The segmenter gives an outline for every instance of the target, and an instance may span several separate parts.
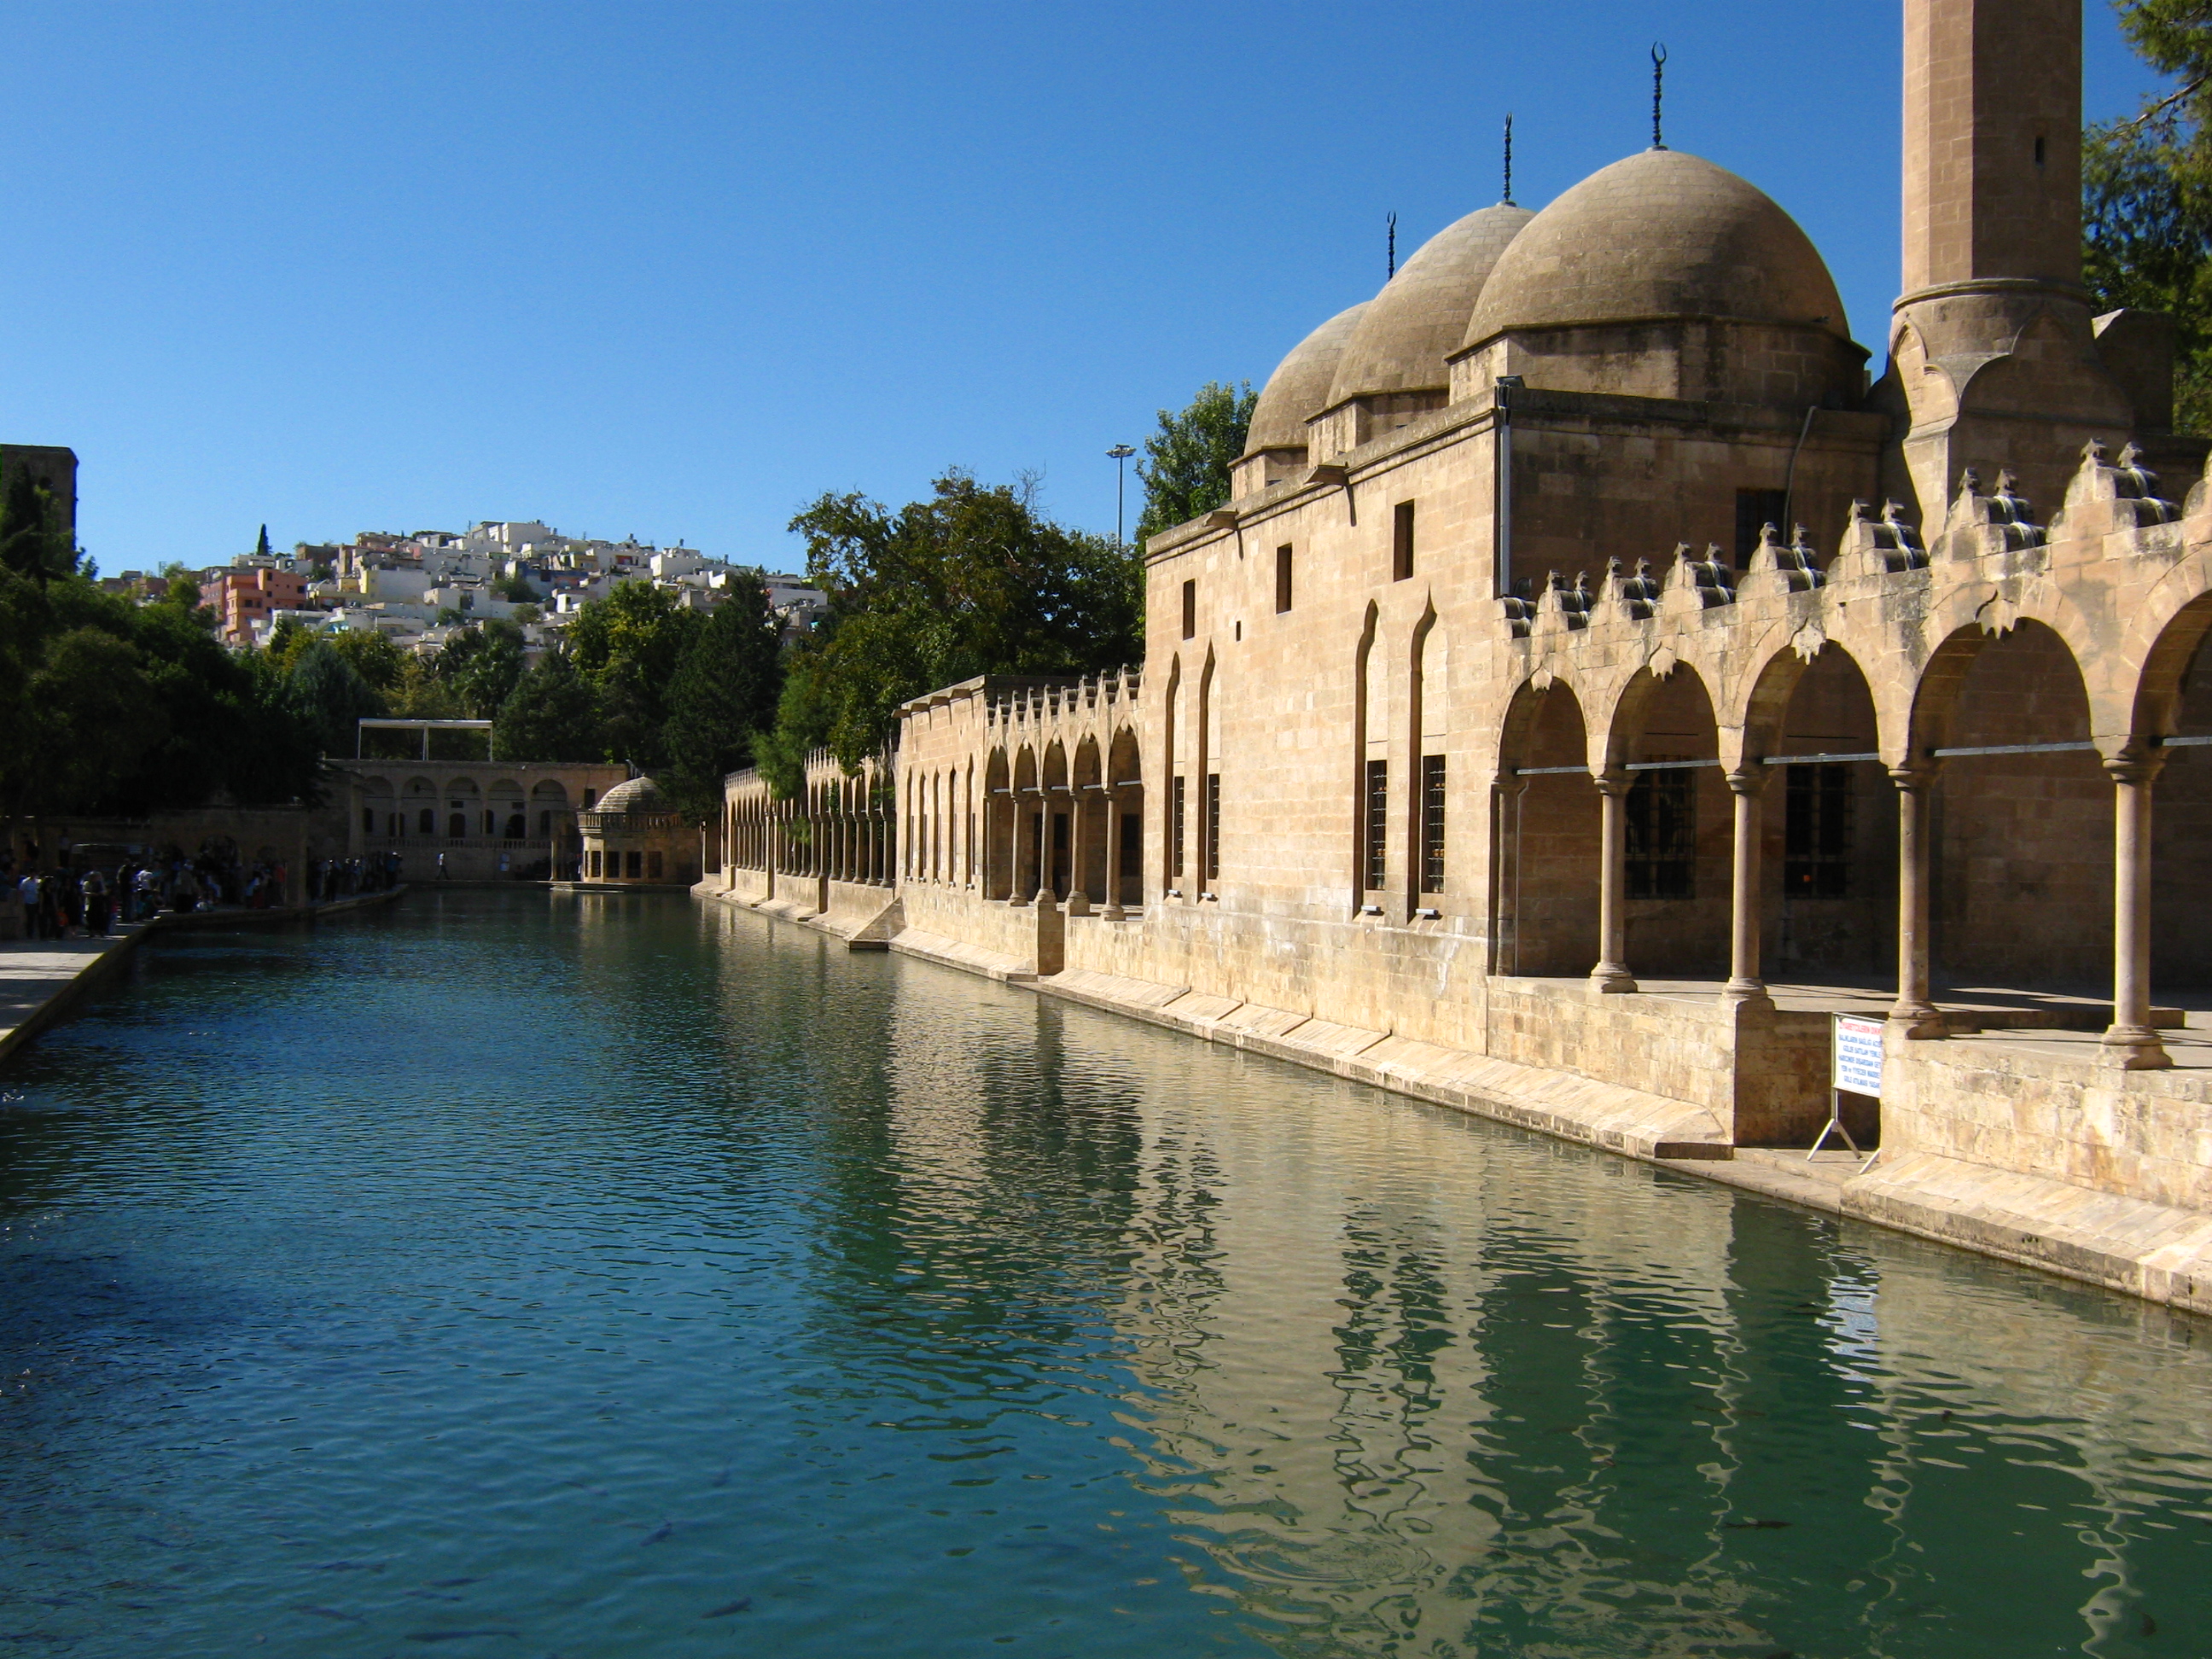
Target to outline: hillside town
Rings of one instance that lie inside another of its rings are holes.
[[[605,598],[617,582],[641,580],[668,592],[683,608],[709,612],[736,583],[763,582],[787,640],[810,634],[826,608],[825,596],[799,574],[773,574],[679,545],[663,548],[627,536],[619,541],[566,535],[541,522],[485,520],[464,532],[361,532],[346,543],[296,543],[289,556],[262,547],[223,564],[183,573],[198,585],[201,602],[217,616],[220,638],[235,649],[265,648],[276,630],[288,622],[316,632],[374,631],[416,655],[434,654],[458,629],[495,619],[516,623],[532,653],[556,641],[587,602]],[[102,581],[111,592],[148,593],[159,586],[159,574],[130,570]]]

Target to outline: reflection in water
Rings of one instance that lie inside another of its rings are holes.
[[[177,940],[145,955],[135,981],[16,1065],[0,1128],[0,1638],[62,1652],[386,1654],[417,1640],[469,1652],[1146,1655],[2124,1655],[2202,1651],[2212,1639],[2212,1451],[2203,1327],[2160,1310],[1504,1129],[940,970],[673,900],[458,893],[314,936]]]

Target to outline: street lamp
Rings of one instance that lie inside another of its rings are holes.
[[[1117,462],[1116,505],[1117,508],[1116,537],[1117,546],[1123,544],[1123,483],[1127,459],[1137,452],[1131,447],[1123,442],[1112,447],[1105,453]]]

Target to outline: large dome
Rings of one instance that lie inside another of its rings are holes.
[[[1472,213],[1440,231],[1415,252],[1364,309],[1343,349],[1332,388],[1322,407],[1334,407],[1357,395],[1447,388],[1450,379],[1445,359],[1459,349],[1468,319],[1510,243],[1536,216],[1517,206],[1502,204]]]
[[[1614,163],[1575,185],[1535,216],[1498,261],[1459,344],[1474,348],[1502,332],[1698,317],[1818,327],[1849,343],[1840,296],[1820,256],[1796,221],[1755,186],[1711,162],[1680,151],[1651,149]]]
[[[1326,405],[1342,352],[1364,307],[1364,301],[1337,314],[1311,332],[1279,364],[1261,391],[1254,409],[1245,453],[1249,455],[1268,448],[1299,448],[1307,445],[1306,420]]]
[[[650,777],[641,776],[611,787],[599,801],[594,810],[606,814],[662,812],[672,810],[667,799]]]

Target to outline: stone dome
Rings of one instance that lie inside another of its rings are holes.
[[[591,810],[606,813],[646,813],[671,811],[674,808],[651,777],[641,776],[616,786],[607,791]]]
[[[1269,448],[1299,448],[1307,445],[1306,420],[1326,406],[1343,349],[1366,305],[1363,302],[1341,312],[1313,331],[1274,369],[1256,400],[1245,452],[1248,456]]]
[[[1809,238],[1790,216],[1754,185],[1709,161],[1681,151],[1651,149],[1615,162],[1572,187],[1536,216],[1498,261],[1456,349],[1478,346],[1502,332],[1692,318],[1816,326],[1849,343],[1844,308],[1832,276]]]
[[[1468,318],[1509,245],[1536,216],[1516,205],[1501,204],[1471,213],[1440,231],[1415,252],[1362,313],[1344,346],[1333,385],[1320,408],[1329,408],[1360,395],[1447,388],[1450,380],[1445,360],[1459,349]]]

